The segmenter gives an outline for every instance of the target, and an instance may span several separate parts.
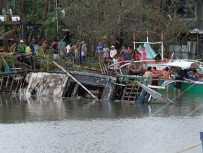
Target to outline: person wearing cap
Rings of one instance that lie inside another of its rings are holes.
[[[20,40],[20,44],[18,45],[18,49],[19,53],[25,53],[25,48],[24,41],[22,40]]]
[[[112,59],[117,55],[117,51],[114,46],[111,46],[110,55],[110,56]]]

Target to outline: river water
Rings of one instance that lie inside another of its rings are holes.
[[[87,100],[79,98],[71,99],[32,98],[27,99],[23,97],[9,96],[0,95],[0,153],[176,153],[180,152],[193,153],[201,153],[201,142],[198,134],[203,130],[203,98],[196,95],[184,95],[175,100],[173,105],[167,105],[162,103],[154,104],[145,104],[135,105],[118,102],[106,103],[96,102],[93,100]]]

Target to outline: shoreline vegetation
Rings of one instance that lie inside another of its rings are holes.
[[[52,54],[51,50],[49,50],[45,54],[41,48],[40,48],[35,56],[32,55],[27,56],[23,62],[21,62],[18,60],[19,56],[15,56],[20,54],[13,54],[1,53],[6,61],[10,68],[24,68],[24,70],[30,71],[31,69],[31,64],[32,64],[30,60],[32,56],[34,64],[34,71],[44,71],[49,72],[55,70],[55,67],[52,62],[55,61],[60,65],[66,69],[68,70],[75,71],[88,71],[101,72],[100,68],[100,64],[98,58],[96,57],[87,57],[84,65],[79,64],[74,61],[74,57],[67,56],[63,53],[64,54],[60,55],[60,59],[54,59]],[[3,66],[3,60],[1,56],[0,58],[0,66],[1,70]]]

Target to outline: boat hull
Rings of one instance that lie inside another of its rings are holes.
[[[203,92],[203,82],[196,81],[194,82],[182,82],[181,88],[181,92],[193,94],[202,94]],[[169,84],[169,92],[173,92],[174,90],[174,83],[175,82]],[[163,80],[159,80],[158,84],[159,84],[160,87],[162,85],[164,81]]]

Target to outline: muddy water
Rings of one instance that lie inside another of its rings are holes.
[[[174,153],[183,151],[189,153],[196,153],[201,152],[201,147],[199,138],[199,134],[203,129],[203,98],[197,95],[185,95],[175,100],[173,105],[160,104],[140,105],[130,105],[118,102],[108,103],[102,103],[78,98],[72,99],[67,99],[31,98],[27,99],[23,97],[7,96],[0,95],[0,152],[5,153],[34,153],[38,152],[43,153],[96,153],[170,153]]]

